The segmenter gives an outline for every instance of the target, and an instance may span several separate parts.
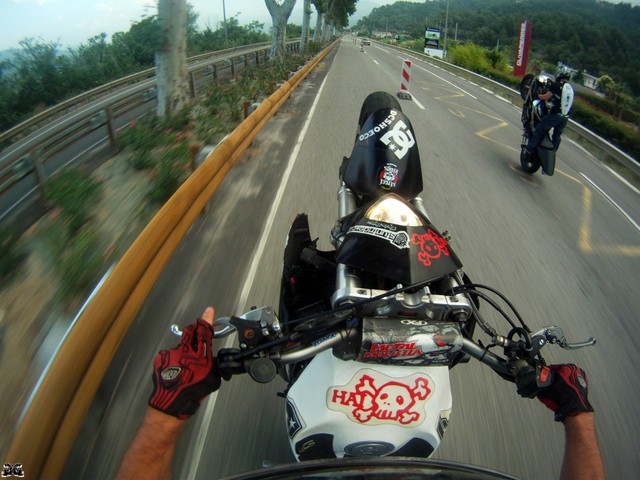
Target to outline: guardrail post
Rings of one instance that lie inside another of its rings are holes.
[[[42,155],[42,151],[40,148],[30,152],[30,159],[33,166],[37,181],[39,189],[43,195],[44,193],[44,185],[47,179],[42,163],[41,159]]]
[[[189,84],[190,88],[191,97],[194,98],[196,97],[196,93],[195,76],[195,72],[190,72],[189,76],[190,78]]]
[[[231,74],[232,78],[235,77],[235,63],[233,57],[231,60]]]
[[[107,120],[107,127],[110,144],[113,146],[117,145],[116,134],[114,124],[113,115],[111,107],[106,107],[104,110],[106,114]]]

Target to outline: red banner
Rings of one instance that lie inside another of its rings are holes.
[[[532,25],[530,21],[526,20],[520,21],[519,30],[519,34],[514,65],[514,76],[519,77],[524,77],[526,73],[531,36]]]

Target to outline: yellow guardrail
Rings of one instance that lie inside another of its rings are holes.
[[[337,41],[327,47],[266,100],[222,142],[159,211],[114,268],[67,336],[33,396],[13,439],[7,458],[22,462],[27,478],[59,478],[95,394],[118,347],[164,267],[210,198],[241,154],[245,151],[268,120],[272,117],[300,83],[337,43]]]

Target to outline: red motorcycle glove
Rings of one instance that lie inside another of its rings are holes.
[[[189,325],[184,329],[181,342],[176,348],[159,351],[154,360],[154,371],[152,376],[154,389],[148,403],[152,407],[162,412],[182,420],[188,418],[196,412],[202,399],[220,387],[221,380],[215,360],[212,355],[212,347],[213,327],[200,318],[196,323]]]
[[[574,416],[580,413],[594,411],[588,400],[588,379],[586,373],[580,368],[573,364],[563,364],[544,367],[552,370],[548,373],[553,376],[551,386],[539,390],[537,396],[539,400],[555,413],[555,420],[563,422],[567,416]]]

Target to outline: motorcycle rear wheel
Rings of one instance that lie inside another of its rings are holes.
[[[536,151],[534,154],[530,155],[527,154],[525,148],[521,148],[520,163],[523,171],[527,173],[532,174],[538,171],[541,165],[541,164]]]

